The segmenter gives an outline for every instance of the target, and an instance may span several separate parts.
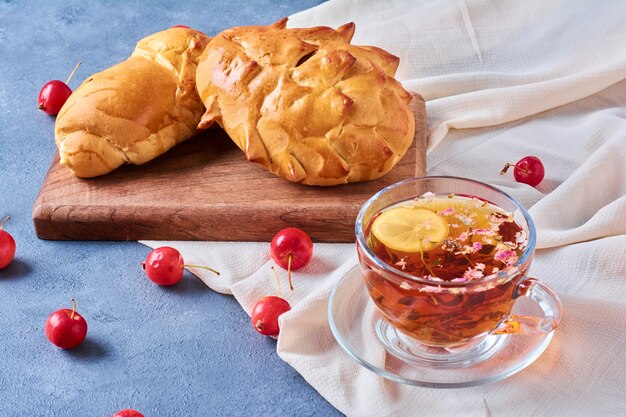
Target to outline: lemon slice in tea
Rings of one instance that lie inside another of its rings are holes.
[[[391,249],[409,253],[414,252],[428,251],[442,244],[449,232],[447,221],[443,217],[428,209],[406,207],[400,206],[383,211],[375,220],[372,226],[371,232],[382,244]]]

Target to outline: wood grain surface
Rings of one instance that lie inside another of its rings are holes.
[[[379,190],[400,180],[425,175],[426,121],[423,100],[419,96],[411,103],[417,118],[415,143],[391,172],[376,181],[327,187],[315,187],[295,184],[275,176],[256,164],[247,161],[244,155],[220,128],[215,128],[177,146],[157,159],[140,166],[125,166],[107,175],[90,179],[79,179],[59,163],[59,155],[55,155],[33,208],[33,220],[37,236],[42,239],[67,240],[206,240],[229,241],[269,241],[279,229],[290,226],[302,228],[317,242],[353,242],[356,215],[364,202]]]

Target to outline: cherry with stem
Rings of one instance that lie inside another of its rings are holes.
[[[53,80],[46,83],[41,90],[38,97],[38,109],[43,111],[51,115],[57,115],[69,97],[72,93],[71,89],[68,85],[81,63],[80,61],[74,68],[67,79],[65,83],[59,80]]]
[[[280,230],[273,238],[270,246],[270,252],[273,259],[280,267],[287,270],[290,289],[294,291],[293,283],[291,277],[291,271],[299,269],[308,264],[312,256],[313,250],[313,243],[309,236],[302,230],[294,227],[291,227]]]
[[[278,296],[266,296],[259,299],[253,308],[251,314],[251,320],[255,330],[261,334],[276,337],[280,331],[278,320],[281,315],[291,309],[290,305],[282,296],[280,281],[277,272],[272,265],[272,270],[276,279],[278,290]]]
[[[279,276],[278,278],[278,274],[275,268],[272,266],[271,268],[274,274],[277,284],[277,288],[278,296],[282,298],[282,291]]]
[[[208,270],[219,276],[219,272],[212,268],[205,266],[190,264],[185,264],[184,260],[179,251],[172,247],[164,246],[152,250],[148,255],[145,261],[141,265],[149,279],[161,286],[171,286],[176,284],[182,279],[185,267],[190,267]]]
[[[513,167],[514,178],[518,182],[527,184],[532,186],[536,186],[544,179],[545,171],[543,164],[540,159],[534,156],[526,156],[514,164],[507,163],[501,171],[499,175],[504,175],[508,170],[509,168]]]
[[[45,327],[45,332],[48,339],[55,345],[63,349],[71,349],[76,347],[82,343],[86,336],[88,327],[84,318],[77,312],[75,299],[71,298],[72,310],[66,308],[55,311],[48,318]]]

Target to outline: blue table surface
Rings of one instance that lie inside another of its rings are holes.
[[[231,26],[268,23],[318,4],[321,0],[201,1],[54,1],[2,0],[0,4],[0,216],[12,216],[5,227],[17,241],[16,259],[0,275],[0,416],[110,416],[120,408],[136,408],[148,416],[331,416],[340,414],[275,354],[276,341],[256,334],[247,316],[233,297],[215,293],[188,273],[180,284],[172,288],[160,288],[148,281],[138,265],[150,250],[137,242],[75,242],[43,241],[36,238],[31,219],[32,206],[55,150],[53,135],[54,118],[36,110],[38,90],[50,79],[65,79],[78,60],[83,63],[70,85],[75,89],[84,78],[127,58],[139,38],[176,24],[185,24],[211,35]],[[47,315],[60,308],[70,307],[70,297],[76,298],[79,312],[88,320],[89,332],[83,345],[66,352],[53,346],[43,334]]]

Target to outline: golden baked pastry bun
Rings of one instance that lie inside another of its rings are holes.
[[[412,97],[394,78],[400,59],[379,48],[371,46],[357,46],[349,44],[356,28],[352,22],[335,29],[323,27],[286,29],[286,18],[270,26],[247,26],[228,29],[212,38],[199,61],[196,78],[197,89],[207,109],[198,127],[201,131],[216,122],[224,129],[249,160],[260,164],[275,174],[290,181],[311,185],[325,186],[376,179],[390,171],[403,156],[413,141],[415,126],[414,116],[409,107]]]
[[[195,135],[197,125],[204,111],[204,107],[196,91],[195,80],[197,61],[210,39],[204,34],[190,28],[177,27],[153,34],[139,41],[131,56],[125,61],[87,78],[69,98],[57,116],[55,127],[55,139],[60,155],[60,161],[78,177],[93,177],[105,174],[126,163],[140,165],[160,155],[179,143]]]

